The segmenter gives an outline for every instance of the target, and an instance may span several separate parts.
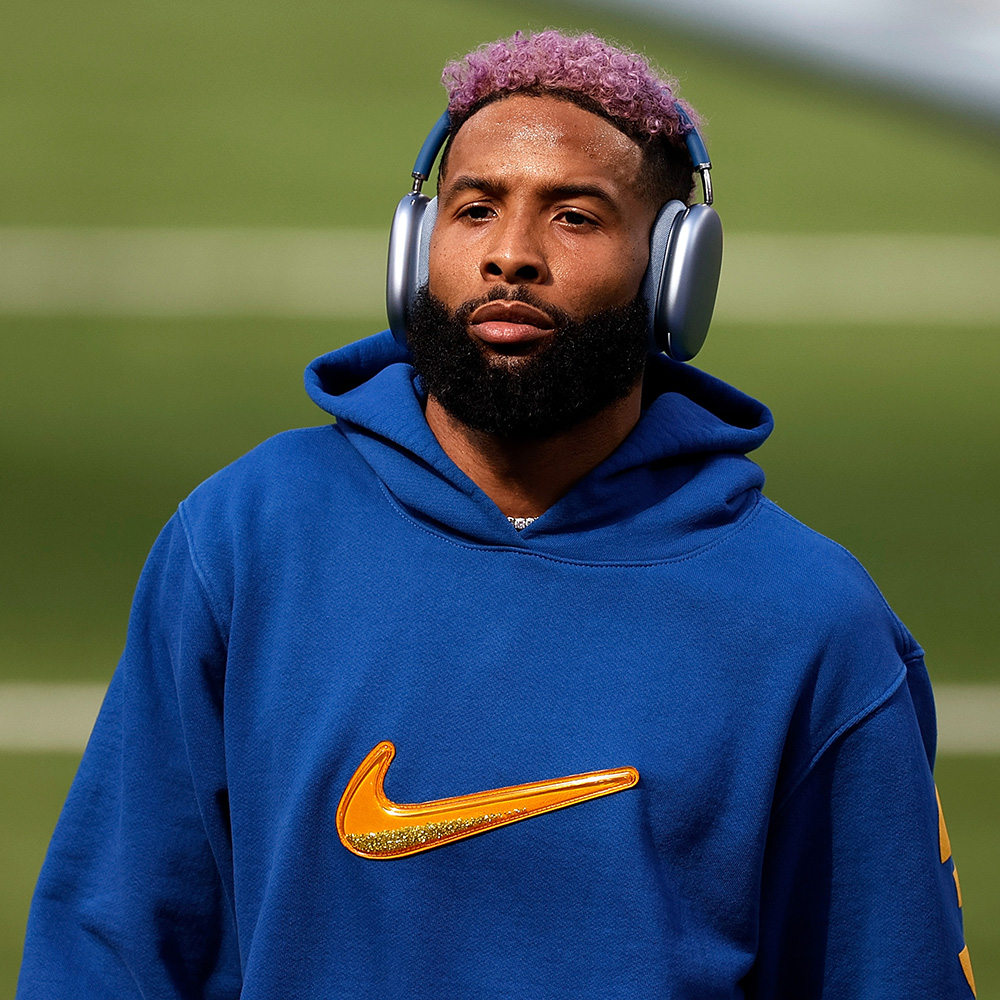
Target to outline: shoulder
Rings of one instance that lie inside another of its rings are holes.
[[[205,523],[260,521],[317,499],[317,493],[333,489],[359,475],[357,456],[335,424],[286,431],[266,440],[200,484],[180,505],[181,519],[190,531]]]
[[[335,424],[287,431],[270,438],[203,482],[178,506],[177,519],[183,529],[192,559],[203,579],[217,583],[209,588],[228,595],[240,573],[273,561],[274,556],[305,544],[317,525],[332,522],[336,513],[353,502],[364,504],[374,487],[371,472]]]
[[[769,500],[763,501],[748,543],[754,547],[753,560],[747,572],[748,586],[757,588],[767,630],[781,637],[781,644],[799,648],[798,665],[788,676],[791,713],[788,720],[788,748],[793,752],[787,761],[786,788],[793,788],[821,756],[842,737],[877,712],[902,688],[910,693],[909,712],[915,712],[927,755],[933,757],[934,729],[932,701],[920,646],[890,607],[873,580],[855,556],[840,544],[810,529]]]
[[[237,487],[265,490],[277,488],[293,479],[307,479],[320,475],[328,475],[330,470],[336,468],[338,459],[347,448],[342,436],[334,423],[286,431],[269,438],[216,473],[197,487],[185,503],[189,505],[210,502],[220,494],[227,494]]]
[[[742,543],[751,550],[745,552],[748,585],[754,588],[776,619],[806,622],[833,638],[853,644],[875,632],[890,641],[900,660],[920,653],[920,648],[889,606],[878,587],[858,559],[842,545],[806,526],[767,498],[762,498],[750,531],[746,532]]]

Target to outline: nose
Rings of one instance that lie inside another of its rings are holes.
[[[493,231],[493,238],[485,248],[480,267],[483,278],[490,282],[502,281],[511,284],[537,284],[546,282],[549,273],[545,254],[539,236],[530,220],[514,216],[498,222]]]

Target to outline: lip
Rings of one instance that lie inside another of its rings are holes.
[[[555,323],[543,310],[522,302],[494,301],[478,307],[470,316],[468,322],[470,332],[484,342],[496,344],[512,344],[525,343],[547,337],[555,329]]]

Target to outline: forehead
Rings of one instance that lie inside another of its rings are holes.
[[[575,180],[601,179],[626,189],[635,187],[642,164],[642,152],[639,146],[605,119],[570,102],[549,96],[515,95],[487,105],[467,120],[456,135],[449,153],[446,184],[461,174],[554,177],[571,177]]]

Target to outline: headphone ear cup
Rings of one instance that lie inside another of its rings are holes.
[[[435,196],[428,203],[421,219],[418,237],[416,279],[413,291],[413,297],[408,304],[412,306],[412,302],[420,288],[429,284],[429,251],[431,238],[435,224],[438,204]]]
[[[690,361],[703,346],[711,322],[721,272],[723,241],[721,220],[713,208],[705,204],[695,204],[674,218],[668,234],[666,251],[653,314],[653,328],[656,346],[677,361]]]
[[[666,348],[666,342],[661,343],[658,334],[659,303],[670,243],[671,232],[677,220],[687,209],[685,204],[678,200],[671,200],[661,207],[651,228],[649,262],[642,282],[641,291],[647,305],[649,319],[650,353],[658,353]]]
[[[407,320],[419,289],[428,283],[428,266],[430,238],[436,217],[437,201],[422,194],[411,192],[404,196],[397,205],[390,230],[386,290],[386,307],[390,328],[398,344],[407,349]]]

